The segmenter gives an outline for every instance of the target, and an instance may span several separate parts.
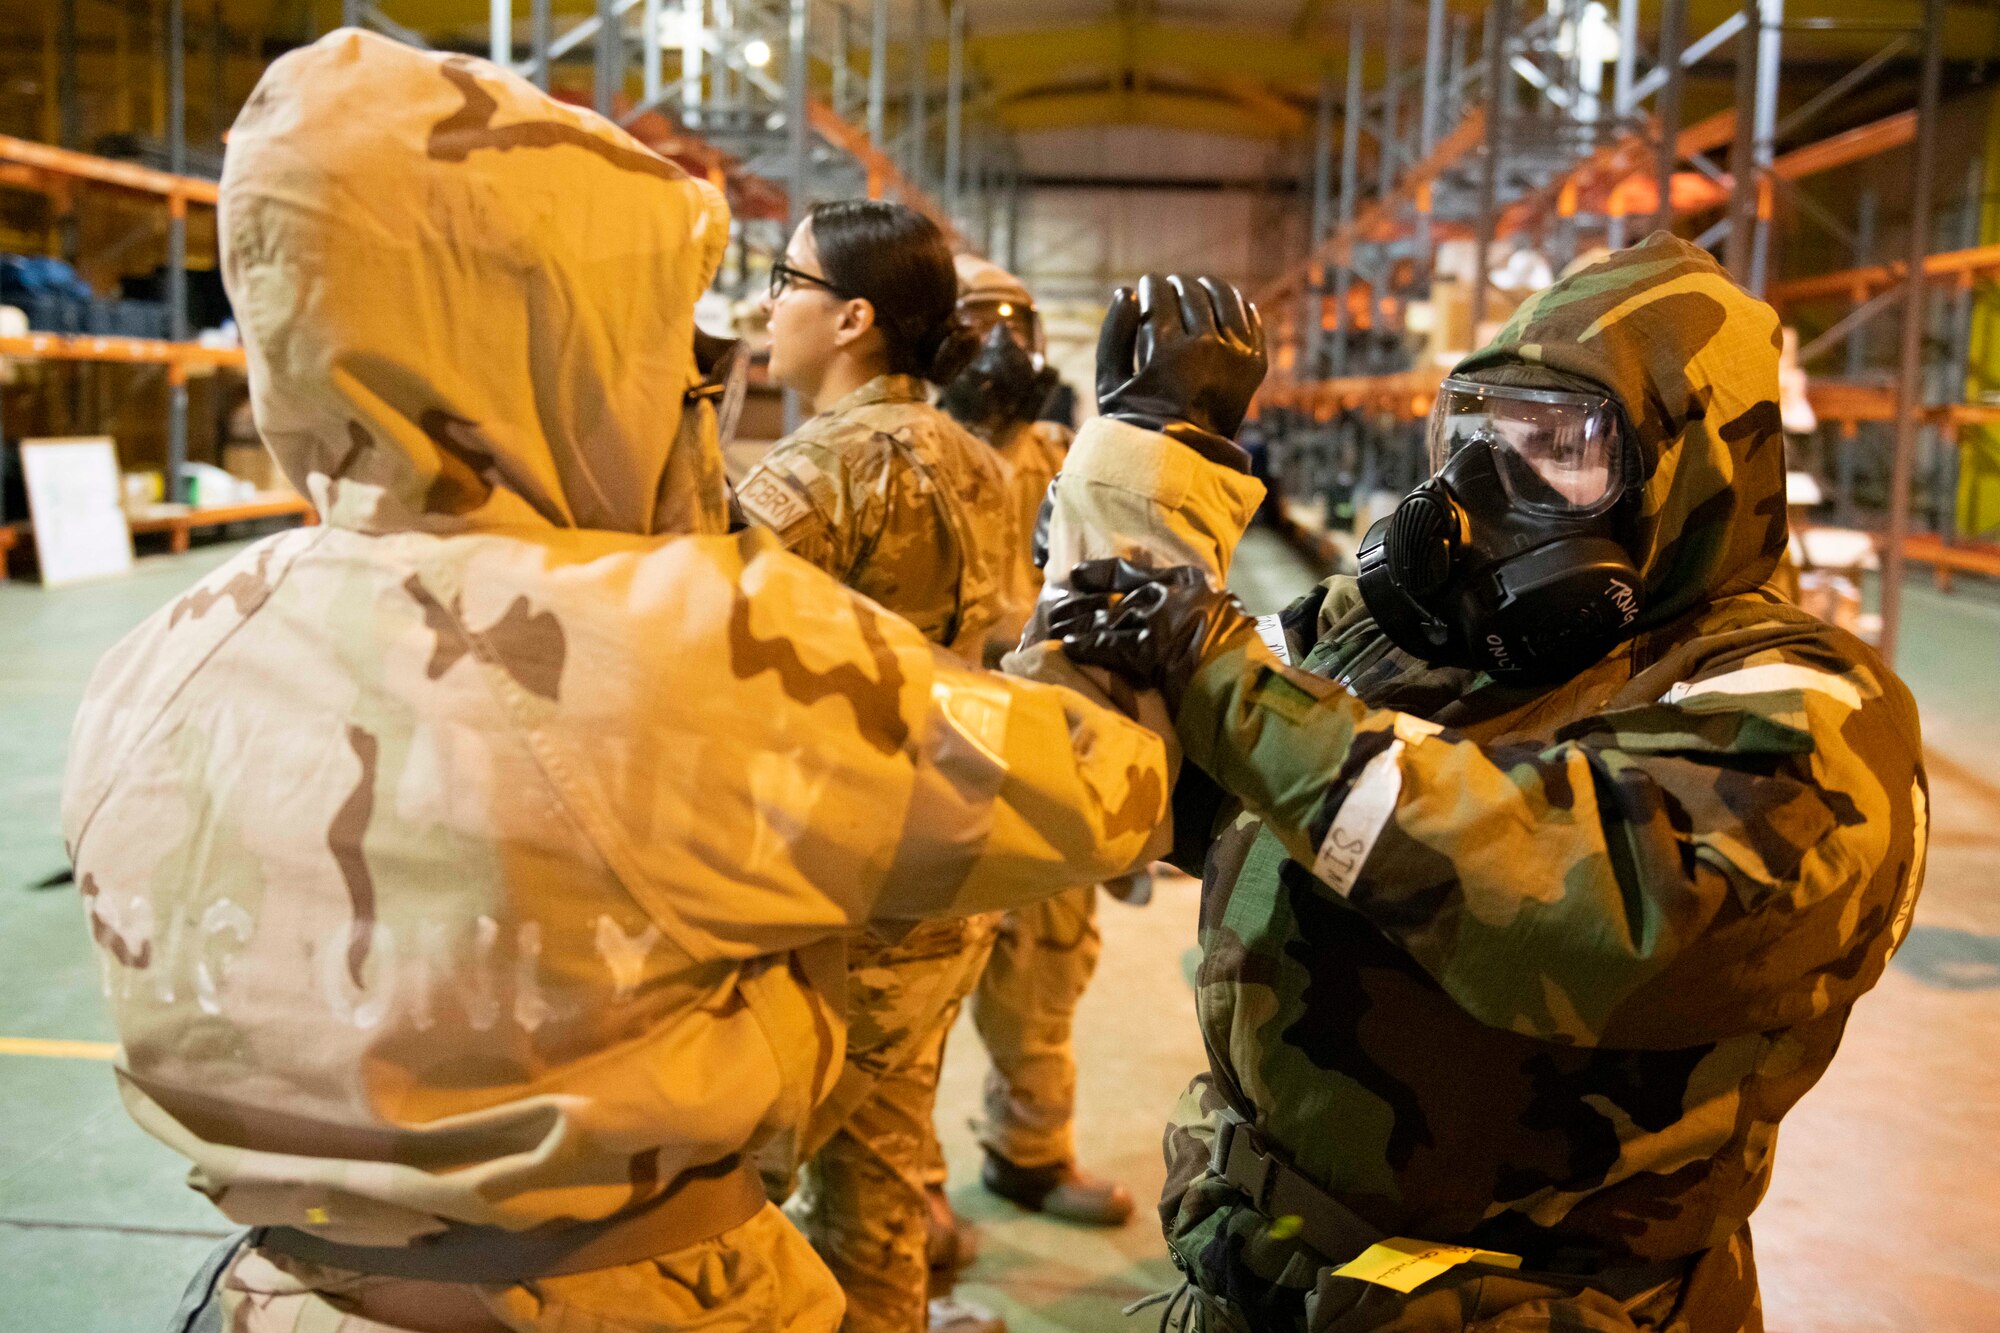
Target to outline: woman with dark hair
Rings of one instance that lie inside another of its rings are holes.
[[[950,244],[932,220],[900,204],[848,200],[815,206],[772,267],[769,303],[772,377],[807,401],[816,414],[771,450],[740,487],[739,497],[748,517],[778,533],[787,547],[910,620],[937,643],[976,652],[980,637],[1000,614],[1001,573],[1013,538],[1004,500],[1006,476],[987,448],[928,402],[925,385],[955,329],[956,281]]]
[[[746,517],[776,533],[785,546],[912,623],[929,638],[977,662],[984,637],[1006,611],[1004,570],[1027,535],[1018,531],[1004,467],[989,448],[928,402],[924,380],[938,373],[955,325],[957,283],[950,243],[930,219],[898,204],[857,201],[818,205],[800,226],[772,271],[769,305],[772,377],[807,400],[816,414],[768,453],[737,492]],[[926,1327],[928,1297],[926,1155],[945,1036],[992,949],[996,917],[927,922],[894,942],[863,932],[848,944],[848,1052],[841,1076],[789,1160],[773,1164],[782,1188],[802,1165],[793,1214],[847,1291],[849,1333],[906,1333]],[[937,839],[941,831],[911,829],[912,838]]]
[[[774,326],[773,373],[804,394],[817,394],[828,378],[879,373],[927,378],[954,325],[956,282],[952,249],[946,237],[928,217],[898,204],[860,200],[818,204],[801,226],[773,273],[772,310],[790,316],[782,333]],[[780,297],[797,284],[832,294],[835,302],[781,304]],[[868,341],[859,322],[865,315],[881,337]]]

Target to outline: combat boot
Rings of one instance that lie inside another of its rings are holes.
[[[926,1186],[927,1222],[927,1263],[933,1271],[955,1271],[967,1267],[976,1259],[979,1249],[979,1232],[975,1225],[955,1213],[942,1186]]]
[[[1026,1209],[1091,1226],[1116,1227],[1126,1224],[1134,1210],[1133,1198],[1124,1184],[1087,1174],[1071,1161],[1040,1167],[1023,1167],[988,1149],[982,1171],[982,1182],[988,1190]]]

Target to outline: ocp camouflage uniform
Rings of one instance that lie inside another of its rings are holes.
[[[1027,539],[1016,518],[1007,470],[988,447],[926,401],[921,380],[885,375],[853,392],[775,446],[746,478],[738,494],[747,517],[772,529],[790,550],[902,616],[934,641],[977,659],[989,633],[1005,613],[1009,568]],[[800,1186],[788,1209],[833,1270],[849,1297],[848,1330],[910,1332],[927,1326],[927,1210],[923,1192],[934,1154],[933,1106],[946,1035],[984,965],[999,919],[993,915],[927,922],[904,935],[864,934],[850,943],[847,1060],[838,1083],[799,1141]],[[767,1171],[780,1198],[789,1184],[790,1163],[779,1159]]]
[[[788,549],[911,622],[928,638],[977,663],[983,638],[1003,613],[1017,531],[1006,472],[987,447],[927,401],[923,382],[913,376],[882,375],[803,423],[762,458],[737,490],[747,518],[775,532]]]
[[[1073,442],[1075,432],[1058,422],[1010,422],[995,439],[986,441],[1005,469],[1008,494],[1012,503],[1018,539],[1004,568],[1002,598],[1006,611],[988,634],[986,657],[991,664],[1016,647],[1043,587],[1042,571],[1032,559],[1032,537],[1043,501]],[[984,440],[984,431],[973,432]]]
[[[845,1026],[845,940],[869,924],[994,912],[1118,872],[1156,852],[1171,769],[1158,736],[1079,695],[971,670],[755,529],[729,537],[712,411],[683,409],[694,384],[691,317],[729,235],[721,196],[604,122],[487,63],[344,29],[271,65],[233,128],[220,209],[223,270],[244,334],[257,423],[274,456],[326,523],[255,543],[126,637],[94,672],[73,731],[62,816],[122,1053],[119,1091],[138,1124],[191,1162],[190,1182],[256,1235],[220,1271],[222,1325],[237,1333],[435,1328],[390,1311],[445,1302],[466,1326],[517,1330],[832,1330],[844,1303],[827,1269],[766,1198],[748,1163],[768,1141],[797,1135],[836,1082]],[[441,1282],[384,1277],[383,1257],[436,1268]]]
[[[1635,551],[1648,590],[1639,636],[1557,688],[1526,688],[1418,662],[1389,645],[1346,579],[1292,612],[1299,669],[1245,634],[1195,677],[1177,722],[1187,755],[1242,801],[1222,809],[1205,871],[1198,1006],[1211,1065],[1184,1096],[1168,1132],[1163,1218],[1174,1259],[1202,1295],[1203,1327],[1320,1330],[1761,1329],[1747,1218],[1769,1182],[1778,1121],[1828,1066],[1854,1001],[1874,983],[1907,927],[1922,877],[1927,800],[1913,699],[1868,646],[1790,606],[1767,585],[1785,543],[1784,464],[1776,395],[1778,320],[1692,246],[1659,236],[1544,292],[1462,369],[1533,384],[1601,385],[1624,403],[1636,431],[1645,480]],[[1210,1167],[1223,1109],[1245,1119],[1282,1160],[1381,1233],[1515,1254],[1526,1272],[1467,1264],[1405,1295],[1331,1274],[1353,1254],[1316,1254]],[[1658,1264],[1668,1276],[1616,1298],[1546,1274],[1640,1273]]]

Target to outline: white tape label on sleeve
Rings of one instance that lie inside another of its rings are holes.
[[[1366,764],[1337,813],[1316,855],[1312,872],[1344,898],[1351,891],[1383,828],[1395,812],[1402,785],[1400,759],[1406,744],[1400,738]]]
[[[1797,664],[1779,662],[1747,667],[1697,681],[1676,683],[1662,697],[1661,702],[1670,706],[1703,695],[1739,695],[1793,691],[1817,693],[1855,711],[1863,704],[1859,691],[1853,682],[1842,676]]]
[[[1293,664],[1280,616],[1275,614],[1256,617],[1255,624],[1260,639],[1282,663],[1288,666]]]
[[[1396,736],[1406,742],[1414,743],[1438,734],[1445,729],[1439,724],[1407,713],[1397,712],[1393,714],[1392,726]]]

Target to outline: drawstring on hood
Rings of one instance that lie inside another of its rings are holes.
[[[693,304],[714,276],[728,238],[728,210],[720,194],[591,112],[559,103],[514,74],[474,57],[417,51],[375,34],[344,28],[270,66],[232,128],[221,189],[222,272],[246,346],[255,419],[279,465],[331,524],[367,532],[453,532],[534,524],[654,535],[727,529],[725,475],[707,409],[683,421],[684,395],[701,379],[693,351]]]

